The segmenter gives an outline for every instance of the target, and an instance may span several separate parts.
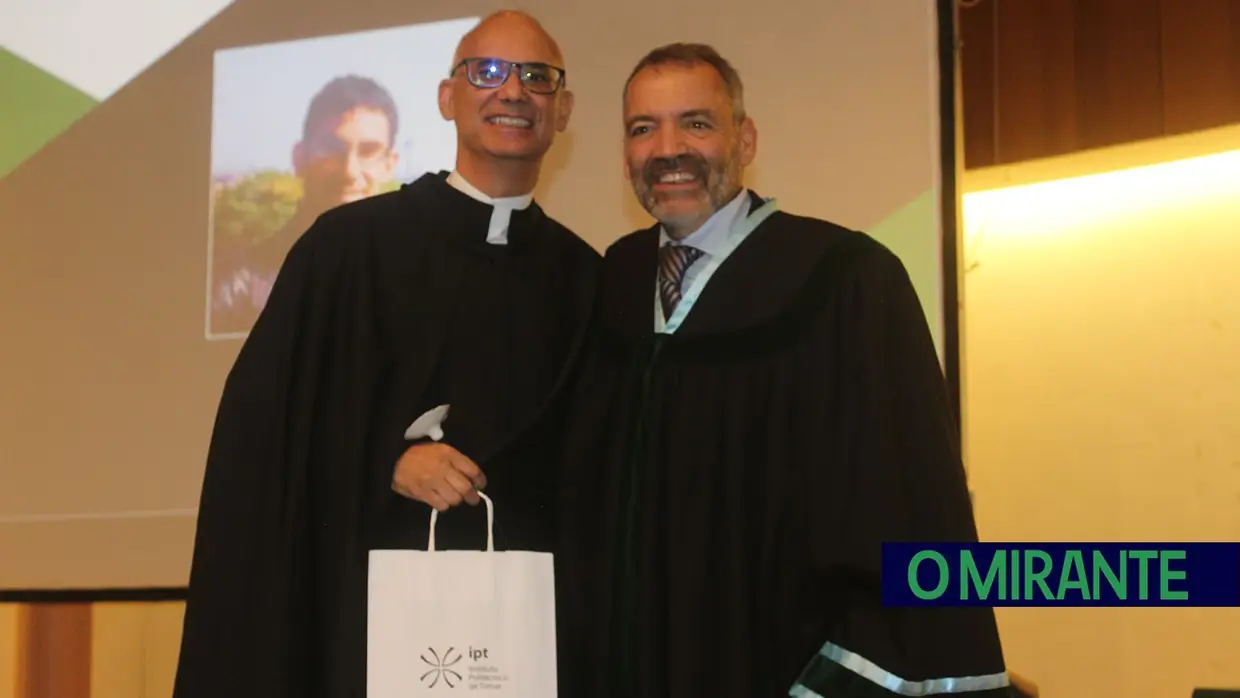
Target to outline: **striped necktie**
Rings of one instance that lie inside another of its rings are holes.
[[[704,254],[702,250],[684,245],[668,244],[659,249],[659,277],[658,282],[661,302],[665,318],[670,318],[682,297],[682,284],[686,270]]]

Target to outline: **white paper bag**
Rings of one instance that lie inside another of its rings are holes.
[[[407,698],[472,694],[500,698],[557,698],[556,622],[553,556],[549,553],[493,550],[494,504],[481,494],[487,508],[488,536],[486,551],[436,551],[435,532],[439,512],[432,511],[428,551],[375,550],[370,552],[369,570],[367,698]]]

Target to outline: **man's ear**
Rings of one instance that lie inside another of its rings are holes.
[[[451,79],[445,79],[439,84],[438,95],[438,102],[439,110],[443,119],[450,121],[454,120],[453,85]]]
[[[739,128],[740,146],[739,151],[741,166],[749,166],[756,157],[758,136],[756,126],[750,117],[745,117]]]
[[[557,131],[562,132],[566,130],[573,110],[574,102],[574,94],[566,88],[563,88],[559,97],[560,103],[557,118],[555,126]]]

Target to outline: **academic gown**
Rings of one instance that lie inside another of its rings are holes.
[[[975,541],[977,536],[944,380],[918,298],[899,259],[869,236],[821,221],[776,211],[756,228],[719,267],[675,334],[654,334],[658,227],[642,230],[618,240],[604,255],[593,333],[572,398],[563,484],[562,649],[564,695],[621,698],[771,698],[790,695],[830,698],[891,698],[970,689],[969,698],[1007,697],[1007,679],[993,615],[989,609],[902,609],[881,607],[880,546],[883,541]],[[764,202],[751,192],[753,210]]]
[[[365,698],[368,551],[375,548],[426,549],[430,507],[399,496],[390,488],[396,462],[408,446],[404,431],[420,414],[440,404],[451,404],[444,439],[480,464],[488,478],[487,491],[495,503],[497,549],[554,550],[556,455],[546,438],[557,435],[555,401],[586,335],[599,254],[534,204],[512,214],[508,245],[485,243],[492,207],[455,190],[442,173],[425,175],[409,186],[327,212],[292,246],[271,295],[226,380],[210,445],[202,493],[175,698]],[[440,516],[437,547],[485,549],[485,507],[461,506]]]

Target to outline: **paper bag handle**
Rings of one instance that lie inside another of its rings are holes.
[[[487,495],[480,491],[476,492],[484,502],[487,510],[487,543],[486,552],[494,552],[494,510],[492,501]],[[433,552],[436,550],[435,539],[435,532],[439,513],[438,509],[432,509],[429,530],[428,551]]]

